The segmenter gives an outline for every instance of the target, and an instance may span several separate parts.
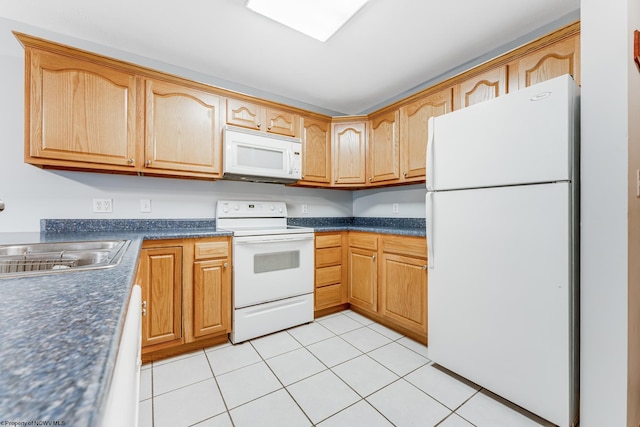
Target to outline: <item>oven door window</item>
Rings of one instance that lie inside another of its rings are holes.
[[[258,254],[254,255],[254,274],[270,272],[283,270],[296,269],[300,267],[300,253],[299,249],[294,251],[290,251]]]

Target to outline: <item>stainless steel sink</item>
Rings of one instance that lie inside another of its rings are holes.
[[[129,239],[110,241],[55,242],[47,243],[8,245],[0,245],[0,278],[17,276],[56,273],[113,267],[119,263],[130,243]]]

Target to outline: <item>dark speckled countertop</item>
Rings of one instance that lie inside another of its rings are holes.
[[[214,220],[41,220],[41,233],[0,233],[0,245],[57,241],[115,240],[126,239],[132,242],[118,266],[112,268],[0,279],[0,421],[27,422],[34,421],[61,422],[69,426],[95,426],[99,424],[106,395],[109,388],[142,240],[228,236],[229,232],[216,230]],[[424,219],[372,218],[289,218],[290,224],[312,227],[317,231],[331,231],[354,230],[396,234],[424,236]]]
[[[317,217],[313,218],[300,217],[298,218],[289,218],[289,224],[294,225],[312,227],[317,232],[342,231],[348,230],[355,231],[371,232],[385,234],[393,234],[426,237],[426,226],[424,218],[379,218],[375,217],[325,218],[321,218]]]

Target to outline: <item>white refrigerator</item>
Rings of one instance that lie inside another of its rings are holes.
[[[579,88],[570,76],[565,75],[495,99],[431,119],[427,152],[427,181],[426,214],[428,254],[428,354],[433,361],[549,421],[562,427],[575,425],[578,416],[579,222],[578,202],[579,154]]]

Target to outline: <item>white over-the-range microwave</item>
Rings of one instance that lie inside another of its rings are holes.
[[[223,178],[228,179],[259,182],[282,183],[292,183],[301,179],[301,152],[302,146],[301,139],[275,135],[231,126],[226,126],[223,130]]]

